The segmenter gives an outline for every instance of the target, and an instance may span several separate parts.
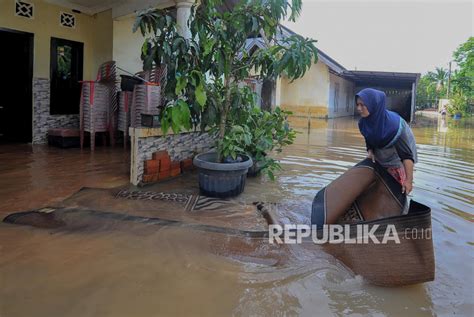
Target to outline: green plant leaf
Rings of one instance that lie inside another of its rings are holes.
[[[205,105],[206,105],[207,97],[206,93],[204,89],[204,87],[201,83],[201,85],[197,86],[195,92],[196,96],[196,100],[201,107],[201,109],[204,109]]]
[[[176,87],[175,91],[176,95],[180,95],[182,91],[183,91],[187,84],[187,78],[183,76],[177,76],[176,80]]]
[[[271,170],[267,170],[267,174],[269,178],[273,181],[275,180],[275,178],[274,174]]]

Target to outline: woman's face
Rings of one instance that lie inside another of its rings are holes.
[[[369,113],[368,109],[364,104],[360,98],[357,98],[356,107],[358,113],[363,117],[368,117],[370,113]]]

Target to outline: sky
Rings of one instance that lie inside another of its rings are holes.
[[[302,12],[296,23],[284,21],[283,24],[298,34],[317,40],[316,46],[347,69],[382,71],[425,73],[439,67],[447,68],[453,52],[473,34],[473,0],[397,0],[303,0]]]

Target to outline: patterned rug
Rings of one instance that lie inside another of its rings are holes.
[[[199,229],[218,232],[227,230],[236,233],[268,232],[268,223],[275,223],[275,218],[268,204],[258,203],[246,204],[236,200],[213,198],[188,193],[143,191],[124,189],[109,189],[83,188],[76,193],[61,202],[51,206],[30,211],[15,213],[5,217],[4,222],[27,225],[44,228],[55,228],[64,227],[75,228],[96,227],[100,226],[109,228],[112,221],[116,226],[118,221],[127,222],[193,226]]]
[[[182,205],[185,211],[201,211],[210,210],[221,211],[237,208],[243,205],[234,201],[197,195],[178,193],[172,193],[148,191],[130,191],[126,189],[121,189],[116,195],[117,198],[139,201],[162,201],[171,202]]]

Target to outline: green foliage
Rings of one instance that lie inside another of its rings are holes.
[[[469,113],[470,105],[474,104],[474,37],[470,37],[465,43],[461,44],[453,54],[453,57],[458,67],[451,76],[451,84],[453,93],[448,111],[453,114],[457,112],[465,114]],[[448,78],[448,74],[445,69],[437,67],[434,72],[429,72],[420,78],[417,88],[417,109],[423,109],[430,106],[437,107],[437,101],[442,98],[446,98],[448,94],[446,82]]]
[[[191,121],[189,119],[191,115],[190,110],[188,104],[181,99],[177,99],[174,104],[170,106],[165,108],[162,114],[161,121],[163,131],[168,131],[170,126],[174,133],[177,133],[181,131],[181,127],[189,131],[192,127]]]
[[[167,106],[163,109],[161,121],[163,130],[167,132],[169,127],[172,127],[174,132],[178,132],[187,129],[197,122],[200,116],[200,112],[206,101],[205,90],[205,82],[203,74],[195,69],[199,69],[199,59],[196,53],[198,49],[195,43],[185,39],[178,33],[177,22],[171,11],[167,9],[161,10],[149,9],[138,14],[133,28],[133,32],[140,30],[145,39],[141,49],[141,56],[144,70],[149,70],[155,65],[159,66],[163,64],[167,66],[167,84],[162,92],[167,100]]]
[[[434,108],[438,108],[438,100],[447,97],[447,87],[446,83],[448,78],[448,73],[445,69],[437,67],[434,72],[429,72],[422,76],[417,86],[416,99],[416,105],[417,109]]]
[[[142,47],[142,58],[145,68],[149,68],[154,64],[166,64],[168,68],[168,82],[165,94],[170,101],[163,113],[162,122],[163,131],[171,127],[175,132],[199,124],[201,128],[212,127],[218,135],[217,146],[219,159],[229,156],[235,157],[239,153],[250,153],[254,143],[247,144],[248,139],[254,140],[254,131],[247,121],[240,120],[243,112],[253,109],[255,105],[255,98],[249,90],[241,84],[243,80],[256,73],[262,78],[274,79],[282,74],[293,80],[302,77],[312,64],[317,62],[317,51],[312,40],[296,35],[277,40],[279,21],[286,18],[293,20],[298,16],[301,9],[301,0],[242,0],[230,10],[226,10],[222,0],[202,0],[199,6],[193,6],[193,19],[190,25],[192,35],[190,39],[185,39],[178,34],[176,20],[168,10],[148,10],[139,14],[133,30],[140,30],[146,39]],[[247,39],[261,35],[270,45],[251,54],[244,49]],[[279,120],[276,124],[283,125],[274,131],[284,129],[286,122]],[[272,139],[269,143],[287,142]]]
[[[436,85],[433,81],[431,75],[426,74],[421,77],[418,83],[417,87],[416,96],[416,105],[417,109],[423,109],[433,107],[438,107],[434,104],[440,97],[439,93],[436,89]]]
[[[452,115],[459,113],[465,116],[470,114],[469,111],[469,104],[467,96],[464,95],[460,93],[456,93],[450,100],[450,102],[447,107],[448,112]]]
[[[273,151],[280,152],[284,146],[292,144],[296,136],[296,132],[289,125],[287,118],[292,112],[282,110],[278,107],[272,112],[262,110],[254,105],[255,95],[248,87],[244,86],[240,95],[235,104],[231,108],[228,121],[228,126],[230,130],[226,133],[223,139],[218,141],[217,147],[219,152],[221,152],[224,158],[231,157],[235,160],[239,154],[246,154],[252,157],[254,164],[260,167],[263,173],[273,180],[275,172],[281,170],[279,162],[268,155]]]
[[[472,103],[474,99],[474,37],[470,37],[466,42],[459,46],[457,50],[453,53],[453,57],[457,64],[459,69],[455,72],[452,80],[453,84],[453,91],[458,94],[462,94],[466,98],[468,99],[468,102]]]
[[[268,177],[273,180],[275,171],[281,170],[279,163],[268,155],[273,151],[280,152],[284,146],[292,144],[296,136],[296,132],[289,125],[287,118],[292,112],[284,111],[277,107],[273,112],[263,111],[257,107],[245,108],[247,109],[238,108],[233,110],[231,122],[235,125],[241,125],[247,127],[250,134],[250,140],[246,139],[238,143],[239,147],[243,148],[243,152],[251,156],[257,166],[259,166]]]
[[[72,48],[69,46],[65,45],[63,46],[59,46],[57,49],[57,67],[58,75],[62,78],[66,79],[70,77],[71,75],[71,68],[72,52]]]
[[[252,134],[248,126],[244,125],[233,125],[230,129],[229,133],[225,134],[223,139],[218,140],[217,147],[218,152],[222,153],[223,158],[231,157],[233,160],[237,160],[238,155],[246,153],[245,148],[251,146]]]
[[[446,81],[448,77],[448,72],[443,68],[436,67],[435,72],[429,72],[427,73],[427,77],[431,83],[432,83],[436,85],[436,91],[441,92],[443,89],[445,85]]]

